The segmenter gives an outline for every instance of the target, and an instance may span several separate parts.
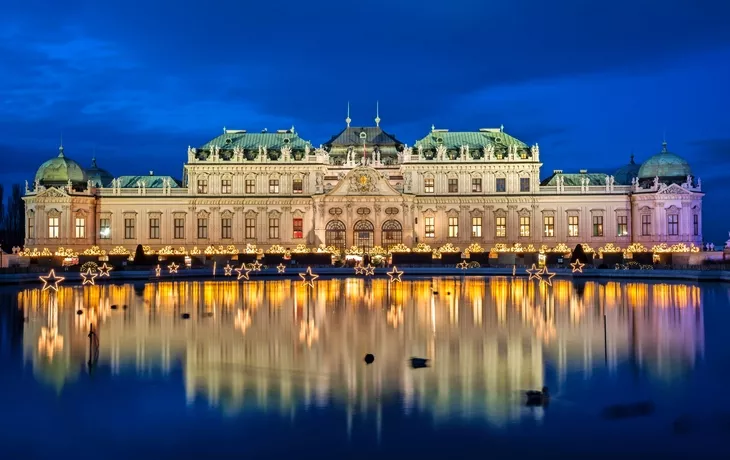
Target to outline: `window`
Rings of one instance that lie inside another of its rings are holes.
[[[434,178],[425,178],[424,181],[424,193],[434,193]]]
[[[435,217],[425,217],[424,221],[425,223],[425,237],[428,238],[434,238],[435,236]]]
[[[481,193],[482,191],[482,179],[480,178],[472,178],[472,193]]]
[[[479,238],[482,236],[482,217],[472,217],[472,237]]]
[[[245,221],[245,238],[248,239],[255,239],[256,237],[256,223],[255,225],[256,219],[254,218],[246,218]]]
[[[125,218],[124,221],[124,227],[125,231],[124,236],[125,239],[135,239],[135,218]]]
[[[647,236],[651,235],[651,216],[647,214],[641,216],[641,232],[642,236]]]
[[[698,236],[699,234],[699,215],[695,214],[693,216],[693,230],[694,236]]]
[[[593,233],[592,233],[594,237],[601,237],[604,235],[603,226],[603,216],[602,216],[597,215],[592,217],[593,223]]]
[[[174,217],[174,239],[185,239],[185,219],[181,217]]]
[[[27,223],[28,234],[28,238],[31,239],[35,238],[35,231],[34,226],[35,220],[34,216],[32,216],[28,218]]]
[[[221,238],[224,239],[231,239],[232,237],[232,218],[228,217],[223,217],[221,220]]]
[[[496,237],[506,237],[506,217],[502,216],[500,217],[496,217],[495,221],[496,227],[495,226],[496,233]]]
[[[248,194],[254,194],[255,192],[255,180],[253,179],[246,179],[245,182],[245,193]]]
[[[617,235],[620,236],[627,236],[628,234],[628,216],[617,216]]]
[[[78,238],[85,238],[85,218],[81,217],[76,217],[75,220],[75,237]]]
[[[294,218],[293,221],[293,238],[298,239],[304,238],[303,237],[303,219],[301,218]]]
[[[149,238],[152,239],[159,239],[160,237],[160,220],[158,217],[154,217],[149,219]]]
[[[530,217],[528,216],[520,216],[520,237],[529,237],[530,235]]]
[[[269,182],[269,193],[272,194],[278,194],[279,192],[279,180],[277,179],[270,179]]]
[[[675,236],[679,234],[678,229],[678,215],[676,214],[669,214],[667,217],[667,234],[673,236]]]
[[[495,191],[498,192],[506,192],[506,179],[504,178],[496,178],[495,181]]]
[[[51,238],[59,238],[59,217],[49,217],[48,220],[48,237]]]
[[[458,193],[458,179],[456,178],[449,178],[448,181],[448,189],[449,193]]]
[[[577,237],[579,234],[579,220],[578,216],[569,216],[568,219],[568,236],[571,237]]]
[[[100,221],[100,238],[103,239],[109,239],[111,235],[111,223],[109,218],[101,218]]]
[[[554,216],[545,216],[543,217],[544,225],[544,236],[547,237],[553,237],[555,236],[554,229]]]
[[[207,178],[202,178],[197,180],[197,193],[200,194],[207,194],[208,192],[208,182]]]
[[[303,192],[303,180],[300,178],[295,178],[294,180],[293,178],[292,188],[293,194],[302,194]]]
[[[209,221],[207,217],[199,217],[197,220],[197,235],[198,239],[208,239],[208,223]]]
[[[221,182],[221,193],[224,194],[231,194],[232,192],[232,179],[222,179]]]
[[[520,191],[523,192],[529,192],[530,190],[530,178],[520,178]]]
[[[451,238],[458,238],[458,217],[449,217],[448,220],[448,237]]]
[[[278,239],[279,237],[279,225],[280,219],[278,218],[272,217],[270,218],[269,219],[269,238],[272,239]]]

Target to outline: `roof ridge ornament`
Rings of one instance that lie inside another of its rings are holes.
[[[376,127],[380,127],[379,126],[381,119],[379,116],[379,101],[376,101],[376,118],[375,116]]]
[[[347,127],[349,128],[350,126],[351,121],[352,121],[350,117],[350,103],[348,100],[347,105],[347,116],[345,120],[346,122]]]

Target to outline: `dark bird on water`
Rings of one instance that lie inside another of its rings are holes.
[[[526,391],[525,394],[527,398],[526,405],[529,406],[543,406],[549,403],[550,396],[548,387],[544,386],[541,391],[534,390]]]
[[[375,358],[373,354],[366,354],[364,358],[365,363],[368,364],[368,365],[373,363]]]
[[[413,357],[410,360],[412,369],[424,368],[428,367],[428,362],[429,360],[425,358],[421,358]]]
[[[184,313],[180,316],[184,319],[190,319],[190,314],[188,313]]]

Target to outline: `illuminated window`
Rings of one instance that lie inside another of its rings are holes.
[[[197,235],[198,239],[208,239],[208,223],[209,221],[207,217],[199,217],[197,220]]]
[[[279,237],[279,227],[280,219],[275,217],[271,217],[270,219],[269,217],[269,238],[272,239],[278,239]]]
[[[495,191],[498,192],[506,192],[506,179],[504,178],[496,178],[495,181]]]
[[[448,237],[451,238],[457,238],[458,236],[458,231],[459,227],[458,224],[458,217],[449,217],[448,220]]]
[[[530,217],[528,216],[520,216],[520,236],[523,237],[529,237],[530,235]]]
[[[641,216],[641,232],[642,236],[650,236],[651,234],[651,215],[645,214]]]
[[[256,237],[256,225],[255,223],[256,219],[254,218],[246,218],[245,221],[245,238],[248,239],[255,239]]]
[[[160,219],[156,217],[149,219],[149,238],[152,239],[159,239],[160,237]]]
[[[449,193],[458,193],[458,179],[456,178],[449,178],[448,181],[448,189]]]
[[[303,180],[300,178],[295,178],[294,180],[293,178],[292,188],[293,194],[302,194],[303,192]]]
[[[481,193],[482,191],[482,179],[480,178],[472,178],[472,193]]]
[[[223,217],[221,220],[221,238],[224,239],[231,239],[232,237],[232,218],[228,217]]]
[[[502,216],[495,218],[495,232],[496,230],[495,236],[498,237],[506,237],[506,217]]]
[[[254,194],[255,192],[255,180],[253,179],[246,179],[245,182],[245,193],[248,194]]]
[[[571,237],[577,237],[579,234],[579,220],[578,216],[569,216],[568,219],[568,236]]]
[[[543,217],[544,223],[544,236],[547,237],[554,237],[554,216],[545,216]]]
[[[279,180],[277,179],[270,179],[269,182],[269,193],[272,194],[278,194],[279,192]]]
[[[294,218],[292,222],[293,228],[293,236],[295,239],[299,239],[303,238],[303,219],[301,218]]]
[[[185,219],[183,218],[177,217],[175,218],[174,219],[174,239],[184,239],[185,237]]]
[[[472,217],[472,237],[479,238],[482,236],[482,217]]]
[[[101,218],[100,220],[100,224],[99,226],[100,230],[99,234],[101,239],[109,239],[111,236],[111,224],[110,219],[106,218]]]
[[[434,238],[435,236],[435,217],[425,217],[424,221],[425,223],[425,237],[428,238]]]
[[[593,223],[593,236],[596,237],[601,237],[604,235],[603,226],[603,216],[602,216],[597,215],[592,217]]]
[[[698,236],[699,234],[699,216],[698,214],[694,214],[693,217],[693,228],[694,236]]]
[[[424,178],[424,193],[434,193],[434,178]]]
[[[679,234],[678,228],[679,224],[678,214],[669,214],[667,217],[667,235],[675,236]]]
[[[207,194],[208,192],[208,182],[207,178],[202,178],[197,180],[197,193],[200,194]]]
[[[49,217],[48,220],[48,237],[51,238],[59,238],[59,217]]]
[[[520,191],[523,192],[529,192],[530,190],[530,178],[520,178]]]
[[[35,238],[35,228],[34,226],[35,222],[35,218],[30,216],[27,220],[28,238],[31,239]]]
[[[231,194],[232,192],[232,179],[222,179],[221,182],[221,193],[224,194]]]
[[[617,216],[617,235],[620,236],[627,236],[628,234],[628,217],[626,216]]]
[[[135,218],[125,218],[124,221],[124,228],[125,232],[124,235],[125,239],[135,239]]]
[[[85,218],[81,217],[76,217],[75,220],[75,237],[78,238],[85,238]]]

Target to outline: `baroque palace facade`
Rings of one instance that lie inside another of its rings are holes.
[[[224,129],[223,134],[196,148],[189,147],[182,180],[160,175],[114,176],[95,164],[86,169],[67,157],[63,149],[38,169],[33,185],[26,184],[26,248],[65,248],[80,251],[95,245],[106,251],[122,245],[132,251],[138,243],[154,249],[255,245],[262,248],[333,245],[343,251],[354,246],[364,250],[379,246],[387,249],[399,244],[412,248],[422,242],[435,249],[449,243],[463,249],[476,242],[487,250],[495,247],[575,245],[579,242],[598,247],[611,243],[622,248],[638,242],[648,248],[661,243],[695,245],[702,243],[702,183],[693,176],[688,163],[665,148],[641,164],[631,162],[613,173],[564,173],[558,169],[541,181],[541,153],[537,144],[530,146],[504,132],[503,127],[460,133],[434,128],[410,147],[381,129],[379,117],[374,127],[352,127],[348,116],[346,127],[317,149],[292,128],[273,132]]]

